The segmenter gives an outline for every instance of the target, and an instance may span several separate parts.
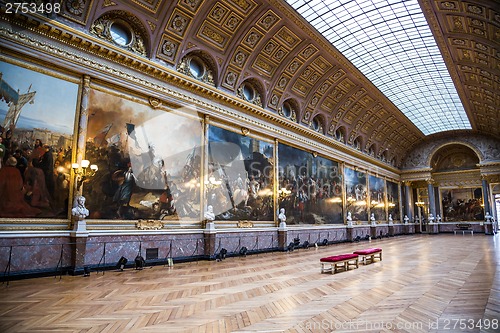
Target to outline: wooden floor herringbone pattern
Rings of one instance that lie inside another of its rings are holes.
[[[333,332],[500,332],[500,236],[475,235],[421,235],[390,238],[368,242],[339,244],[284,253],[280,252],[228,258],[221,262],[207,261],[175,264],[172,268],[158,266],[142,270],[108,271],[104,274],[93,272],[90,277],[65,276],[61,279],[52,277],[14,281],[7,287],[3,285],[0,300],[0,333],[15,332],[153,332],[170,333],[193,332]],[[319,259],[325,256],[351,252],[355,250],[374,246],[383,248],[383,261],[335,274],[321,274]]]

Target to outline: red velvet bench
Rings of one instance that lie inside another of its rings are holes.
[[[358,254],[342,254],[328,257],[320,258],[321,268],[321,273],[327,272],[331,272],[332,274],[336,273],[338,269],[342,269],[346,271],[350,268],[348,267],[354,265],[358,268]],[[330,266],[330,268],[325,268],[325,266]]]
[[[377,257],[381,262],[382,258],[382,249],[380,248],[367,248],[369,249],[358,250],[353,252],[353,254],[361,256],[364,265],[365,263],[365,266],[367,262],[367,258],[372,264]]]

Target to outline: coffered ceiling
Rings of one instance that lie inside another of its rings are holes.
[[[281,115],[283,101],[292,100],[296,113],[295,121],[304,126],[312,127],[313,119],[320,120],[320,132],[334,140],[342,140],[345,144],[396,166],[415,145],[426,139],[426,135],[345,57],[283,0],[173,0],[65,0],[59,20],[99,37],[99,23],[107,17],[118,17],[130,23],[138,38],[130,51],[176,70],[188,54],[199,53],[212,65],[213,77],[210,81],[215,88],[238,96],[238,89],[245,80],[253,80],[261,89],[261,106],[268,112]],[[438,45],[474,132],[500,138],[500,8],[497,0],[446,1],[440,0],[418,0]]]

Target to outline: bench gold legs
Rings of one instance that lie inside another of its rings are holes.
[[[367,263],[368,260],[370,262],[368,263],[373,263],[375,260],[376,259],[382,260],[382,251],[371,254],[365,255],[359,255],[362,257],[363,263],[365,266]]]
[[[350,266],[354,266],[357,268],[359,267],[359,263],[357,258],[355,259],[350,259],[334,262],[322,262],[321,265],[321,273],[327,272],[331,272],[333,274],[340,270],[346,271],[349,270]],[[324,266],[326,265],[327,267]]]

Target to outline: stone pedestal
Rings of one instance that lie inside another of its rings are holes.
[[[429,223],[427,226],[428,233],[431,234],[438,234],[439,232],[439,225],[436,223]]]
[[[85,258],[86,251],[87,237],[75,237],[72,232],[70,239],[71,243],[71,252],[72,274],[77,275],[84,274]]]
[[[354,234],[352,225],[346,228],[346,240],[350,242],[353,242],[354,238]]]
[[[72,236],[79,237],[88,237],[88,232],[86,228],[86,220],[84,219],[78,219],[74,218],[73,224],[73,228],[71,234]]]
[[[494,235],[493,226],[494,225],[490,222],[485,222],[484,225],[484,231],[486,235]]]
[[[85,259],[86,249],[86,245],[89,233],[86,228],[86,221],[84,218],[80,218],[73,216],[73,228],[70,234],[71,248],[71,252],[72,274],[77,275],[84,274]]]
[[[207,227],[204,232],[204,241],[205,245],[204,250],[204,254],[207,258],[211,259],[215,259],[216,233],[215,229],[209,231]]]
[[[373,240],[374,239],[377,237],[377,227],[373,225],[370,225],[370,236]]]
[[[284,229],[279,228],[278,231],[278,249],[282,251],[286,251],[287,249],[287,230],[286,228]]]
[[[388,229],[389,236],[394,236],[395,234],[394,229],[395,229],[393,224],[389,224]]]

